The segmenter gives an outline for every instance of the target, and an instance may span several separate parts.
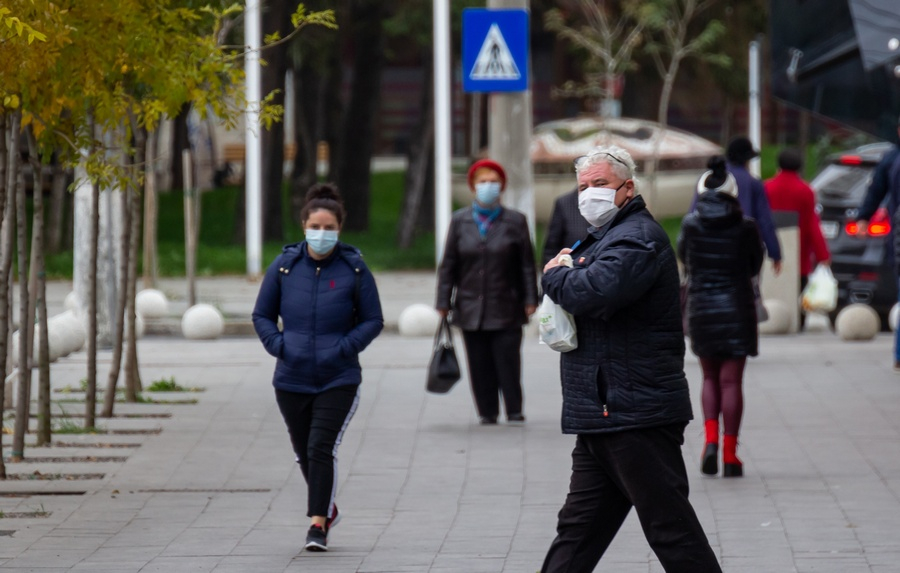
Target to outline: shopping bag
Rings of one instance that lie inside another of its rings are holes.
[[[768,312],[763,303],[763,299],[761,294],[760,279],[760,275],[755,275],[751,277],[751,286],[752,288],[757,318],[757,322],[764,322],[769,319]]]
[[[829,312],[834,310],[837,304],[838,290],[838,282],[834,277],[828,265],[819,264],[809,276],[809,280],[802,294],[801,301],[802,308],[808,312]]]
[[[556,351],[561,352],[567,352],[577,348],[577,335],[573,317],[545,294],[538,310],[538,321],[540,341]]]
[[[456,355],[449,324],[447,318],[443,316],[435,335],[433,351],[427,374],[426,391],[441,394],[449,392],[461,376],[459,362]]]

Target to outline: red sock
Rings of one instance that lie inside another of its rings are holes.
[[[719,440],[719,423],[717,419],[708,419],[704,421],[705,425],[706,443],[708,444],[718,444]]]
[[[736,456],[737,440],[737,436],[733,435],[729,435],[725,434],[723,440],[723,463],[728,464],[733,464],[742,465],[741,460]]]

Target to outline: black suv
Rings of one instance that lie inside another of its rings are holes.
[[[816,194],[822,230],[829,247],[832,259],[831,269],[839,284],[838,307],[831,315],[832,322],[843,307],[853,303],[866,303],[877,311],[882,321],[882,329],[887,331],[889,311],[897,301],[897,285],[890,246],[892,223],[884,203],[869,221],[866,234],[860,234],[856,223],[857,211],[862,202],[872,178],[874,167],[892,147],[890,143],[878,143],[859,147],[853,150],[831,156],[828,164],[810,183]]]

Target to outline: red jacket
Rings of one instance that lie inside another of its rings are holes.
[[[815,211],[815,200],[814,193],[807,183],[795,172],[781,170],[772,178],[764,182],[764,186],[769,202],[772,211],[792,211],[798,213],[800,238],[799,242],[800,254],[800,276],[804,277],[810,274],[815,263],[830,260],[830,254],[821,230],[819,217]]]

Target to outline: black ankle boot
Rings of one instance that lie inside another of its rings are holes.
[[[723,463],[723,477],[743,477],[743,468],[741,463]]]
[[[718,465],[717,461],[718,455],[718,444],[714,443],[707,443],[702,457],[701,470],[704,475],[716,475],[718,471]]]

